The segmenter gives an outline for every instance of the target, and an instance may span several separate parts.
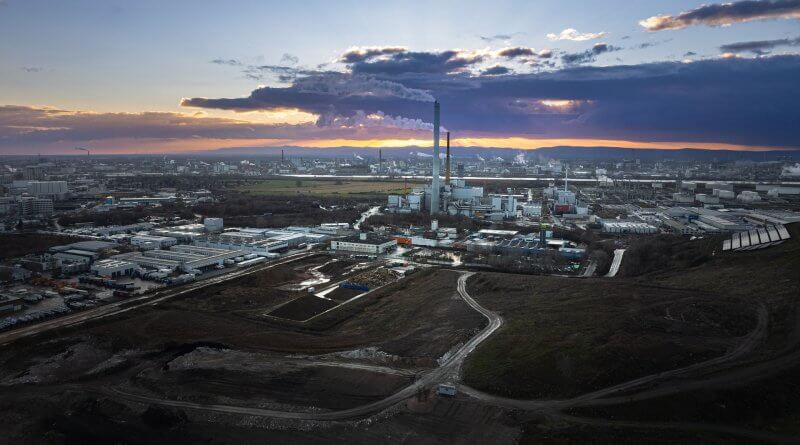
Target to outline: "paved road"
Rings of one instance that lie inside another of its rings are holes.
[[[416,395],[420,389],[440,383],[453,381],[457,377],[464,360],[479,344],[485,340],[501,326],[503,321],[500,316],[479,305],[466,291],[466,280],[474,273],[462,271],[457,287],[459,295],[471,307],[485,316],[489,322],[484,329],[459,348],[444,359],[438,368],[420,374],[418,380],[396,393],[373,403],[345,410],[322,412],[288,412],[241,406],[210,404],[205,404],[165,399],[127,392],[117,388],[108,389],[108,394],[131,401],[143,403],[206,411],[274,418],[308,420],[345,420],[364,417],[380,412]]]
[[[151,294],[140,296],[55,318],[45,321],[0,333],[0,345],[5,345],[22,338],[34,335],[54,329],[82,324],[89,321],[123,313],[142,306],[156,304],[165,300],[212,285],[291,262],[319,253],[320,252],[302,252],[285,257],[278,261],[268,263],[264,266],[240,270],[204,280],[174,289],[164,289]]]
[[[621,263],[625,249],[616,249],[614,252],[614,257],[610,268],[605,277],[614,277],[617,273],[621,264]]]

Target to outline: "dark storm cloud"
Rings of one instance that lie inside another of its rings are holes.
[[[649,31],[656,31],[674,29],[680,29],[695,25],[719,26],[756,20],[786,18],[800,18],[800,0],[748,0],[739,2],[703,5],[695,9],[681,13],[675,16],[669,15],[663,15],[653,16],[638,23]]]
[[[213,108],[240,111],[298,109],[319,115],[318,124],[334,121],[337,117],[350,117],[360,112],[375,113],[391,109],[393,115],[404,115],[404,112],[415,109],[420,102],[433,102],[433,97],[428,92],[406,87],[399,83],[365,76],[336,73],[324,73],[296,79],[292,85],[286,88],[264,87],[254,90],[247,98],[215,99],[200,98],[184,99],[181,103],[182,107]]]
[[[353,48],[347,51],[340,57],[339,61],[346,64],[368,61],[367,60],[373,58],[380,56],[395,54],[405,52],[407,48],[399,47],[364,47],[362,48]]]
[[[598,55],[619,50],[621,48],[604,43],[597,43],[591,48],[585,51],[576,53],[567,53],[562,55],[561,60],[566,65],[578,65],[592,62],[596,59]]]
[[[800,46],[800,37],[793,39],[781,39],[757,41],[749,41],[733,43],[720,46],[720,50],[724,52],[732,53],[749,52],[762,55],[768,53],[772,50],[778,47],[789,46]]]
[[[430,101],[434,96],[442,102],[443,122],[449,129],[505,135],[525,135],[667,141],[677,140],[800,147],[800,135],[795,129],[800,117],[800,91],[796,83],[800,75],[800,56],[774,56],[760,59],[714,59],[690,63],[668,62],[638,65],[601,67],[575,66],[552,72],[472,77],[466,74],[421,73],[396,75],[391,69],[367,76],[347,73],[315,75],[300,79],[286,88],[260,88],[245,98],[217,99],[185,99],[184,106],[241,110],[296,108],[317,114],[352,116],[358,111],[391,115],[430,122]],[[583,105],[576,114],[547,113],[545,108],[535,105],[543,100],[574,101]],[[610,50],[599,47],[593,54]]]
[[[491,76],[504,75],[511,73],[511,71],[509,68],[499,65],[497,65],[486,69],[481,72],[481,75],[487,76]]]
[[[448,73],[461,71],[481,62],[486,58],[482,55],[475,55],[462,53],[454,50],[449,50],[438,52],[415,52],[407,51],[394,53],[383,58],[362,60],[351,64],[352,73],[396,75],[407,73]]]
[[[513,47],[509,48],[505,48],[501,49],[498,53],[499,56],[511,59],[519,57],[526,57],[535,56],[536,54],[533,48],[521,47]]]

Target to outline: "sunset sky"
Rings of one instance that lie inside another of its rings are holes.
[[[275,2],[262,1],[0,0],[0,154],[77,153],[74,146],[88,147],[95,153],[159,153],[238,147],[306,146],[311,147],[383,147],[431,145],[432,100],[441,101],[443,126],[453,132],[454,146],[531,148],[559,145],[757,150],[800,149],[800,0],[747,1],[714,4],[697,1],[429,1],[377,2],[331,1]]]

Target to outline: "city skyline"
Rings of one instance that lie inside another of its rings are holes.
[[[376,6],[313,3],[303,6],[246,2],[229,5],[177,2],[164,5],[154,2],[64,2],[8,0],[0,3],[0,58],[0,154],[79,154],[73,147],[86,146],[98,154],[184,152],[234,147],[430,147],[433,98],[442,101],[442,124],[454,133],[453,146],[532,148],[555,146],[610,146],[626,148],[688,148],[758,150],[799,148],[796,78],[800,77],[799,1],[785,0],[706,4],[694,0],[665,3],[585,2],[506,2],[471,5],[404,3]]]

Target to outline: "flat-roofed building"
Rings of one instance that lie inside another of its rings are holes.
[[[181,245],[176,245],[168,250],[156,249],[143,252],[129,253],[115,256],[114,258],[135,263],[142,267],[157,268],[181,269],[185,271],[194,271],[216,266],[223,265],[225,261],[246,255],[245,251]]]
[[[65,261],[69,262],[78,263],[90,264],[100,256],[97,253],[92,251],[76,249],[70,249],[53,254],[53,257],[63,262]]]
[[[643,222],[625,221],[611,220],[613,221],[603,221],[601,222],[603,232],[612,233],[625,233],[648,234],[657,233],[659,228]]]
[[[66,181],[30,181],[28,184],[28,193],[34,196],[41,197],[46,197],[61,198],[68,193],[68,186]]]
[[[176,238],[163,236],[147,235],[137,235],[132,237],[130,241],[132,245],[139,247],[149,247],[154,245],[161,249],[170,247],[176,245],[178,241]]]
[[[138,265],[132,262],[116,259],[104,259],[96,262],[90,267],[91,272],[97,275],[107,277],[116,278],[122,276],[130,276],[139,268]]]
[[[18,205],[18,214],[23,217],[33,217],[31,216],[48,217],[54,213],[54,208],[52,199],[31,197],[32,196],[24,196],[19,198]]]
[[[331,241],[331,249],[335,251],[343,251],[376,255],[385,253],[397,247],[397,241],[396,239],[379,236],[371,233],[361,233],[360,235]]]

